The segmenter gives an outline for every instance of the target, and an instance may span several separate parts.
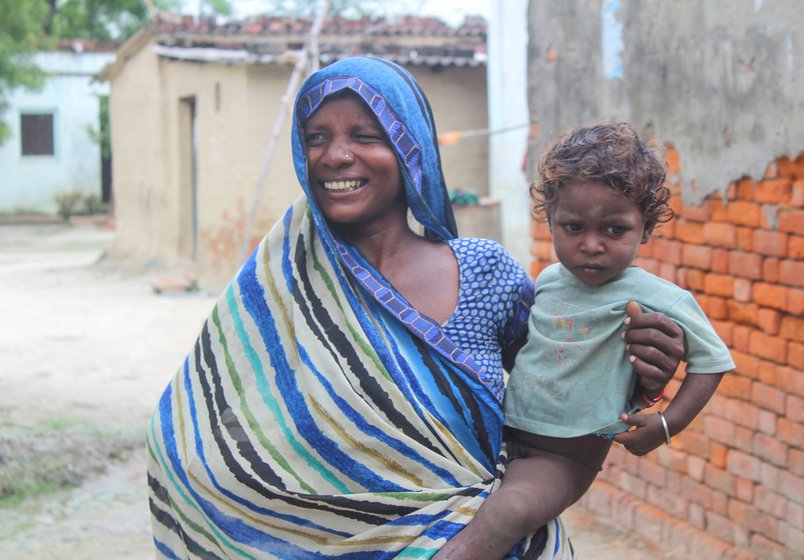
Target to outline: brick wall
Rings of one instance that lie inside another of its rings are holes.
[[[795,160],[784,157],[770,164],[763,179],[742,178],[728,187],[725,201],[720,195],[709,196],[700,206],[682,204],[677,177],[680,155],[670,146],[666,153],[676,219],[658,229],[655,238],[641,248],[638,265],[693,292],[716,329],[731,349],[738,369],[726,377],[702,414],[672,443],[641,459],[630,455],[621,448],[612,449],[604,471],[580,503],[587,508],[663,544],[687,558],[804,559],[804,276],[804,153]],[[546,224],[532,223],[532,276],[555,260]],[[665,392],[672,399],[683,375],[681,370]]]

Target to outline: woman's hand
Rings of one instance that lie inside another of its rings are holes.
[[[626,350],[630,357],[633,369],[637,376],[638,384],[648,396],[652,397],[660,393],[673,376],[680,362],[685,357],[685,343],[683,331],[678,324],[660,312],[644,313],[636,301],[628,301],[627,308],[626,330],[623,335],[626,345]]]

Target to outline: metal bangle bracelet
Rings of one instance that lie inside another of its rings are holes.
[[[663,412],[659,411],[658,414],[660,420],[664,431],[665,437],[665,443],[669,446],[671,443],[671,437],[668,425]]]

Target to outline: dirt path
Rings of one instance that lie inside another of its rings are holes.
[[[46,482],[58,486],[87,479],[72,490],[58,490],[21,499],[17,504],[0,507],[0,557],[5,560],[40,559],[112,559],[131,560],[152,558],[145,486],[145,459],[141,443],[151,410],[171,374],[190,347],[215,300],[211,295],[156,296],[150,287],[154,274],[125,272],[105,262],[96,264],[115,233],[90,225],[68,227],[61,225],[0,225],[0,423],[0,484],[24,487],[22,481],[40,474],[54,475]],[[580,559],[613,560],[629,557],[671,558],[643,539],[632,537],[580,510],[564,515]]]

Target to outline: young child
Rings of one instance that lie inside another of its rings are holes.
[[[669,190],[664,186],[665,168],[628,123],[608,123],[574,130],[546,149],[539,166],[539,182],[531,188],[536,215],[547,219],[559,262],[548,267],[537,277],[535,303],[530,312],[528,341],[516,358],[505,396],[505,423],[509,430],[509,456],[522,457],[511,461],[500,489],[492,494],[473,520],[437,558],[502,558],[517,541],[555,517],[569,505],[553,499],[555,485],[564,482],[565,473],[544,468],[544,454],[558,455],[586,482],[574,497],[578,500],[601,469],[613,437],[645,452],[667,443],[693,420],[715,391],[723,374],[735,367],[727,347],[721,341],[690,293],[631,264],[641,243],[647,242],[656,224],[672,219]],[[686,377],[665,412],[636,418],[630,415],[662,398],[632,405],[633,379],[621,335],[628,300],[635,300],[643,307],[666,314],[682,326],[687,342]],[[616,435],[636,425],[637,429],[625,438]]]

